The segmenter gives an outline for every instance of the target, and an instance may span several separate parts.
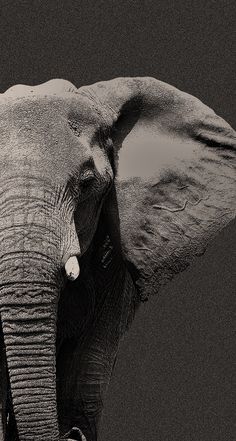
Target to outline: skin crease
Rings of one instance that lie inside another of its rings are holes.
[[[96,441],[104,398],[116,359],[120,339],[129,325],[140,302],[155,291],[188,265],[194,256],[202,253],[207,242],[235,216],[235,176],[233,164],[235,160],[235,134],[228,124],[198,100],[154,79],[127,78],[114,80],[77,89],[69,81],[53,80],[35,87],[18,85],[8,90],[0,99],[0,159],[2,166],[0,182],[0,275],[0,309],[3,337],[1,350],[7,361],[7,373],[4,362],[0,367],[8,380],[2,385],[0,398],[3,404],[0,439],[26,441],[31,440],[57,441],[61,439]],[[6,411],[8,415],[8,427],[5,435]]]

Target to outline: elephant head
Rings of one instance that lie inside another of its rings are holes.
[[[38,86],[14,86],[0,96],[0,158],[1,162],[0,195],[0,310],[10,388],[19,440],[59,441],[56,377],[56,343],[59,299],[64,291],[69,298],[81,276],[86,286],[93,278],[94,308],[98,308],[102,291],[104,304],[114,291],[121,300],[119,304],[112,300],[103,315],[96,340],[91,350],[98,364],[103,364],[98,355],[107,340],[106,323],[109,323],[109,343],[112,347],[113,334],[116,343],[108,362],[113,365],[119,339],[139,302],[158,292],[161,286],[189,265],[196,255],[202,254],[210,240],[235,217],[236,205],[235,147],[236,135],[230,126],[199,100],[164,83],[152,78],[118,78],[78,89],[66,80],[52,80]],[[128,277],[129,294],[125,294],[124,277]],[[113,275],[109,285],[103,272]],[[2,433],[6,431],[6,421],[2,422]],[[72,306],[73,314],[77,317],[76,306]],[[3,410],[6,397],[2,392]],[[80,297],[79,287],[76,296]]]

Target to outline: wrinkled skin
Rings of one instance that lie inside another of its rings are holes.
[[[0,391],[1,413],[0,440],[33,440],[56,441],[63,439],[96,441],[103,400],[113,369],[120,339],[130,323],[141,300],[156,291],[177,273],[186,267],[194,256],[202,253],[207,242],[235,216],[235,134],[229,125],[196,99],[152,79],[119,79],[78,89],[64,80],[55,80],[36,87],[17,86],[2,95],[0,102],[0,156],[2,173],[0,179],[0,309],[2,330],[0,344],[2,381]],[[145,145],[145,152],[139,169],[138,155]],[[145,161],[149,154],[151,159],[145,173]],[[124,149],[118,154],[122,141]]]

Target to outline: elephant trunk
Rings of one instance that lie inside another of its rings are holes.
[[[60,293],[65,280],[65,273],[73,279],[78,276],[79,268],[70,257],[79,253],[79,245],[76,241],[76,236],[69,209],[66,204],[63,204],[56,190],[36,179],[22,177],[2,183],[2,191],[0,199],[1,214],[0,221],[0,310],[6,353],[7,365],[15,418],[20,441],[59,441],[59,434],[57,416],[56,387],[56,329],[57,307]],[[70,261],[65,270],[66,260]]]
[[[54,285],[52,281],[46,281],[41,272],[41,279],[12,281],[7,284],[1,284],[0,293],[0,306],[2,325],[6,349],[7,364],[15,417],[20,441],[33,440],[58,441],[59,435],[57,417],[56,392],[56,368],[55,351],[56,329],[56,306],[58,298],[58,287]],[[11,258],[11,270],[16,274],[19,269],[19,262],[15,265]],[[33,260],[26,265],[33,265]],[[37,272],[34,265],[35,276]]]

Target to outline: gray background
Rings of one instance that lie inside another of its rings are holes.
[[[235,0],[157,1],[130,1],[92,0],[63,1],[49,0],[13,1],[0,2],[0,91],[16,83],[36,84],[54,77],[60,77],[73,81],[77,86],[119,76],[149,75],[170,83],[200,98],[235,127],[235,25],[236,11]],[[129,333],[121,345],[120,353],[106,402],[101,434],[102,441],[222,441],[236,440],[235,411],[235,311],[235,288],[236,284],[235,265],[235,225],[231,224],[217,239],[208,252],[187,271],[176,278],[158,297],[152,299],[142,307]]]

